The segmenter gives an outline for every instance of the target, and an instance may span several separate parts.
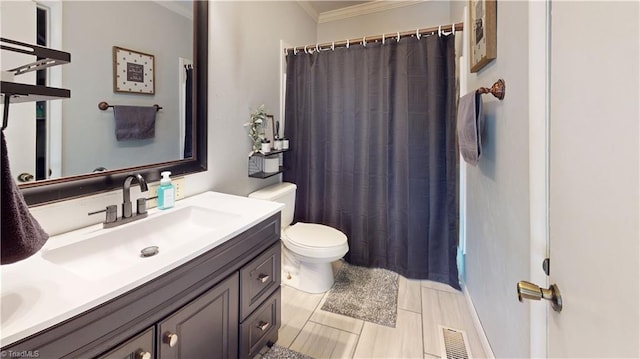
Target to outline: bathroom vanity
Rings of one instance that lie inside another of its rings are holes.
[[[2,354],[9,357],[74,358],[251,358],[265,345],[276,341],[280,324],[280,204],[211,192],[177,202],[175,208],[167,211],[151,210],[148,218],[113,229],[103,229],[99,225],[52,238],[38,254],[15,265],[2,267]],[[155,237],[160,248],[157,255],[145,258],[136,253],[134,258],[129,256],[129,250],[154,242]],[[112,246],[102,247],[105,241],[110,241]],[[100,256],[109,259],[102,264]]]

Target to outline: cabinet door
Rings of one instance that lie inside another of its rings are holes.
[[[158,349],[159,357],[163,359],[224,358],[237,358],[238,344],[238,274],[236,273],[182,308],[163,321],[158,324]]]
[[[135,337],[118,346],[118,347],[96,358],[98,359],[151,359],[155,357],[153,347],[154,349],[154,328],[152,327]]]

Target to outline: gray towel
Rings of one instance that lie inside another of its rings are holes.
[[[484,115],[482,109],[482,102],[481,95],[474,91],[463,96],[459,101],[457,119],[457,125],[458,139],[460,152],[465,161],[472,165],[477,166],[482,152],[482,144],[481,137],[484,126]]]
[[[20,191],[13,180],[10,170],[6,143],[3,130],[1,136],[1,211],[0,215],[1,219],[1,247],[0,264],[10,264],[24,259],[36,253],[46,242],[49,237],[32,215],[29,210]]]
[[[125,140],[146,139],[153,138],[155,134],[156,107],[152,106],[142,107],[144,106],[114,106],[115,130],[116,140],[121,141]]]

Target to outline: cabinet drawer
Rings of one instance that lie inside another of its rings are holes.
[[[270,341],[274,342],[277,340],[278,330],[280,326],[281,308],[281,297],[280,286],[270,297],[240,325],[240,358],[252,358]]]
[[[98,357],[97,359],[111,359],[134,358],[138,358],[151,359],[155,357],[154,346],[154,328],[152,327],[135,337],[127,341],[109,352]]]
[[[271,247],[243,267],[240,271],[240,296],[241,300],[240,313],[240,319],[243,320],[251,313],[280,285],[281,279],[281,257],[281,247],[280,240]]]

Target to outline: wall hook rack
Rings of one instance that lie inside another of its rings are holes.
[[[481,87],[477,89],[476,93],[480,94],[484,94],[491,93],[492,95],[500,100],[503,100],[505,96],[506,92],[506,88],[505,83],[503,79],[499,79],[493,84],[491,88]]]

